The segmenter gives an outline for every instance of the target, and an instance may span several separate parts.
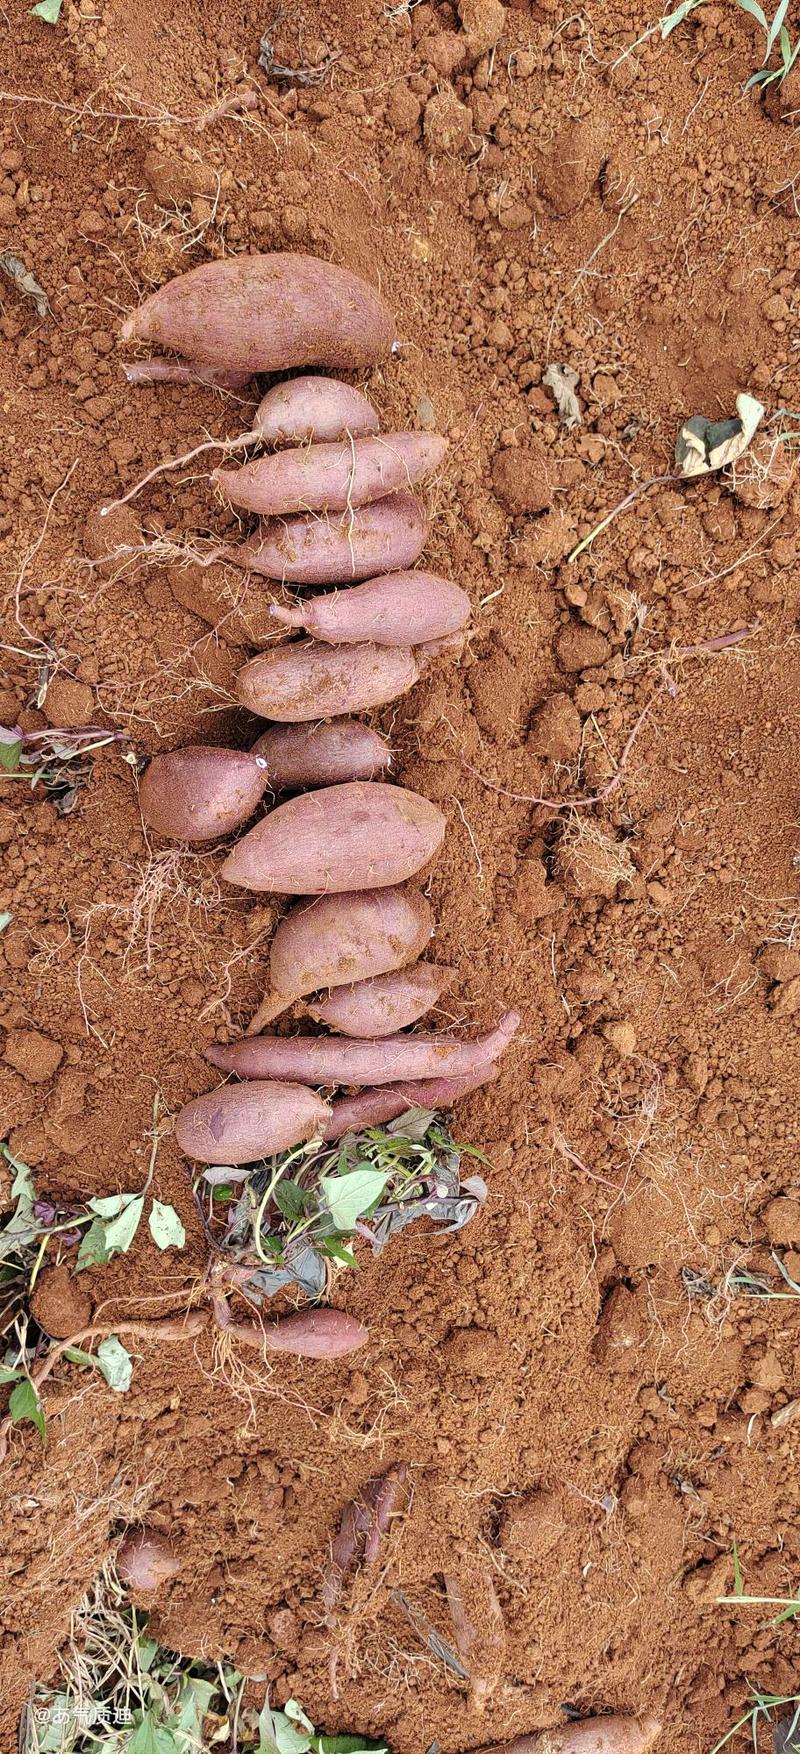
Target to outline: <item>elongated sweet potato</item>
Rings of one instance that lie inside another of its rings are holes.
[[[329,1116],[329,1106],[314,1092],[299,1083],[252,1082],[244,1085],[225,1085],[190,1102],[181,1109],[176,1119],[175,1130],[177,1141],[188,1156],[206,1163],[235,1165],[257,1160],[320,1134]]]
[[[470,615],[470,600],[462,589],[449,581],[427,572],[406,570],[371,580],[343,591],[336,591],[306,600],[293,609],[274,604],[269,613],[288,627],[303,628],[317,640],[334,643],[372,642],[381,646],[416,646],[450,639],[465,627]]]
[[[194,363],[233,371],[275,372],[312,364],[353,370],[387,357],[395,337],[394,319],[379,295],[360,277],[343,268],[312,256],[279,252],[269,254],[239,255],[203,264],[171,280],[148,297],[121,325],[121,342],[147,342],[173,350]]]
[[[374,979],[336,988],[325,997],[310,1001],[305,1008],[312,1017],[349,1037],[376,1038],[391,1035],[415,1022],[435,1005],[452,980],[454,970],[427,963],[418,964],[385,974]]]
[[[377,413],[361,391],[337,379],[319,375],[303,375],[273,386],[266,394],[259,405],[254,423],[266,443],[272,445],[334,442],[347,436],[354,438],[378,434],[379,424]]]
[[[435,1110],[447,1109],[473,1090],[495,1080],[500,1070],[496,1061],[488,1061],[470,1076],[461,1078],[441,1078],[408,1082],[366,1089],[354,1095],[337,1099],[332,1104],[330,1118],[323,1130],[325,1140],[334,1140],[349,1132],[382,1125],[396,1119],[407,1110],[419,1107]]]
[[[205,841],[225,836],[248,820],[263,797],[269,778],[266,763],[255,754],[218,747],[200,745],[158,754],[153,758],[140,781],[139,798],[143,820],[156,834],[184,841]]]
[[[615,1715],[588,1719],[514,1739],[511,1743],[493,1745],[479,1750],[476,1754],[645,1754],[659,1736],[662,1725],[651,1716],[640,1720],[633,1717]]]
[[[422,503],[410,492],[399,492],[353,511],[329,517],[307,514],[266,521],[242,543],[224,548],[221,556],[237,565],[289,583],[344,583],[414,566],[427,538],[428,520]]]
[[[250,462],[235,470],[219,468],[210,476],[232,504],[264,516],[282,516],[305,512],[340,512],[375,502],[404,488],[412,487],[435,469],[444,456],[448,441],[438,435],[414,432],[397,433],[291,448]]]
[[[258,655],[239,670],[235,684],[239,701],[254,714],[286,723],[307,723],[385,704],[407,692],[418,679],[421,665],[410,647],[387,648],[367,643],[336,647],[305,639]]]
[[[267,1349],[323,1359],[343,1356],[361,1347],[369,1338],[368,1330],[354,1318],[338,1310],[324,1308],[302,1311],[265,1327]]]
[[[248,1033],[256,1033],[297,998],[325,987],[333,988],[394,970],[412,961],[427,944],[433,933],[432,911],[426,899],[416,890],[399,887],[337,895],[326,895],[314,901],[297,903],[279,923],[273,936],[270,954],[270,989],[252,1021]]]
[[[268,783],[276,792],[357,780],[372,780],[391,767],[392,753],[384,738],[357,719],[343,717],[316,724],[306,722],[272,726],[257,739],[250,754],[265,761]]]
[[[222,866],[224,879],[250,889],[300,895],[315,895],[390,886],[404,882],[430,861],[443,840],[447,820],[433,803],[410,790],[377,782],[351,782],[306,793],[281,804],[239,841]]]
[[[488,1062],[498,1059],[522,1021],[517,1012],[506,1012],[494,1031],[473,1041],[461,1041],[449,1036],[403,1034],[371,1040],[332,1036],[253,1036],[225,1045],[213,1045],[206,1050],[206,1058],[216,1067],[244,1078],[291,1080],[312,1085],[332,1085],[336,1084],[377,1086],[401,1081],[470,1076]]]

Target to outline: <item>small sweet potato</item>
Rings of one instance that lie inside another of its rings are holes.
[[[337,379],[314,375],[303,375],[275,385],[264,396],[258,408],[254,423],[264,442],[272,446],[332,442],[348,436],[354,438],[377,434],[380,428],[377,413],[361,391]]]
[[[432,858],[444,838],[446,819],[432,802],[406,789],[377,782],[351,782],[302,794],[278,806],[237,843],[222,867],[223,879],[249,889],[300,895],[316,895],[397,885],[416,874]]]
[[[134,1599],[152,1598],[165,1582],[178,1573],[180,1566],[173,1548],[167,1537],[157,1531],[144,1528],[127,1535],[118,1549],[115,1558],[115,1567],[119,1578]]]
[[[273,936],[270,954],[270,989],[249,1028],[255,1032],[304,994],[359,981],[394,970],[412,961],[428,943],[434,929],[429,902],[416,890],[400,887],[324,896],[314,901],[297,903],[280,921]]]
[[[383,705],[399,697],[413,686],[420,676],[420,663],[411,647],[387,648],[367,643],[336,647],[305,639],[258,655],[238,672],[235,685],[239,701],[253,713],[283,723],[307,723]]]
[[[662,1725],[651,1716],[641,1720],[628,1716],[594,1717],[514,1739],[511,1743],[493,1745],[479,1750],[475,1754],[645,1754],[660,1734]]]
[[[324,1308],[308,1310],[283,1318],[265,1329],[267,1347],[271,1350],[288,1352],[311,1358],[334,1358],[348,1354],[364,1345],[369,1337],[368,1330],[354,1318],[338,1310]]]
[[[470,1076],[500,1056],[522,1021],[518,1013],[507,1011],[494,1031],[467,1043],[446,1035],[401,1034],[377,1039],[354,1039],[341,1036],[299,1036],[253,1035],[227,1045],[213,1045],[206,1050],[206,1058],[216,1067],[244,1078],[291,1080],[312,1085],[334,1085],[375,1086],[407,1080],[423,1080]]]
[[[438,1078],[377,1087],[335,1100],[332,1105],[330,1118],[323,1130],[325,1140],[337,1140],[346,1133],[379,1126],[396,1119],[407,1110],[417,1107],[440,1110],[449,1108],[471,1091],[495,1080],[499,1070],[496,1061],[488,1061],[470,1076],[461,1078]]]
[[[235,1165],[254,1161],[321,1134],[330,1113],[329,1106],[314,1092],[299,1084],[256,1081],[241,1085],[225,1085],[190,1102],[181,1109],[174,1125],[179,1146],[190,1157],[209,1164]]]
[[[411,1025],[433,1007],[452,981],[454,970],[427,963],[419,963],[372,979],[336,988],[325,997],[308,1002],[306,1009],[313,1018],[349,1037],[376,1038],[391,1035]]]
[[[312,256],[280,252],[268,254],[242,254],[202,264],[171,280],[151,294],[121,325],[121,342],[146,342],[175,351],[188,361],[225,370],[270,373],[308,365],[323,365],[349,370],[373,364],[389,355],[396,334],[393,318],[378,294],[360,277],[339,266]]]
[[[448,639],[465,628],[470,614],[470,600],[462,589],[449,581],[424,571],[403,571],[370,580],[341,592],[336,591],[306,600],[293,609],[274,604],[269,613],[288,627],[303,628],[316,639],[333,643],[368,641],[381,646],[416,646]]]
[[[263,522],[243,543],[224,548],[222,556],[237,565],[285,582],[315,584],[344,583],[414,566],[428,533],[428,520],[422,503],[409,491],[395,493],[366,506],[328,518],[307,514]]]
[[[391,767],[392,755],[389,746],[381,736],[357,719],[342,717],[314,724],[308,722],[272,726],[257,739],[250,754],[265,761],[268,783],[276,791],[293,790],[357,780],[372,780]]]
[[[266,764],[256,754],[209,746],[199,745],[155,755],[141,778],[139,792],[140,807],[145,824],[159,835],[182,841],[206,841],[226,836],[249,819],[263,796],[269,780]]]
[[[415,432],[397,433],[302,446],[251,461],[236,470],[219,468],[210,477],[232,504],[263,516],[282,516],[305,512],[339,512],[373,503],[404,488],[412,487],[439,466],[448,444],[440,435]]]

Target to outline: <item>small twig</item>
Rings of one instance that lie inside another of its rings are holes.
[[[406,1595],[401,1589],[396,1587],[390,1591],[390,1600],[403,1612],[420,1639],[445,1665],[462,1680],[468,1681],[470,1677],[459,1658],[436,1631],[432,1623],[422,1611]]]
[[[641,482],[600,521],[585,538],[583,538],[567,557],[567,564],[573,563],[616,518],[620,514],[634,503],[639,496],[653,487],[667,484],[673,481],[686,479],[676,472],[671,472],[653,477]]]

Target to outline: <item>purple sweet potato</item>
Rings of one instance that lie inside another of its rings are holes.
[[[339,512],[373,503],[404,488],[410,488],[433,471],[442,460],[448,443],[440,435],[415,432],[394,432],[365,438],[299,446],[251,461],[236,470],[219,468],[210,476],[231,504],[263,516],[284,516],[304,512]]]
[[[517,1738],[508,1743],[494,1745],[478,1750],[475,1754],[646,1754],[659,1735],[662,1726],[654,1717],[646,1717],[641,1720],[628,1716],[613,1715],[582,1720]]]
[[[396,1119],[406,1111],[417,1107],[440,1110],[449,1108],[471,1091],[495,1080],[500,1070],[496,1061],[488,1061],[471,1076],[460,1078],[439,1078],[371,1088],[336,1100],[332,1103],[330,1120],[324,1125],[323,1138],[334,1141],[349,1132],[357,1132],[365,1128],[378,1127]]]
[[[224,548],[223,557],[237,565],[288,583],[328,584],[350,582],[413,566],[424,546],[428,530],[428,520],[422,503],[409,491],[394,493],[370,505],[330,517],[307,514],[266,521],[242,543]]]
[[[279,252],[268,254],[243,254],[209,262],[178,276],[151,294],[124,322],[119,334],[122,342],[149,342],[161,348],[172,349],[194,363],[232,371],[276,372],[307,365],[323,365],[350,370],[372,364],[390,354],[395,335],[394,319],[378,294],[358,276],[341,267],[313,256]]]
[[[244,752],[218,747],[200,745],[158,754],[151,761],[140,780],[139,799],[143,820],[156,834],[182,841],[204,841],[226,836],[249,819],[264,795],[269,778],[266,766],[255,752]]]
[[[255,1032],[304,994],[368,979],[404,966],[418,956],[433,934],[432,910],[424,896],[412,889],[399,887],[319,897],[316,901],[297,903],[279,922],[272,939],[270,955],[270,990],[249,1028]]]
[[[257,655],[238,672],[235,688],[240,702],[254,714],[287,724],[308,723],[386,704],[409,690],[419,678],[420,664],[411,647],[387,648],[367,643],[336,647],[305,639]]]
[[[223,1086],[188,1103],[180,1111],[174,1125],[178,1143],[188,1156],[209,1164],[238,1164],[254,1161],[321,1134],[330,1114],[329,1106],[314,1092],[301,1084],[268,1082]]]
[[[348,437],[356,438],[377,434],[380,428],[377,413],[361,391],[337,379],[319,375],[303,375],[275,385],[266,393],[259,406],[254,423],[264,442],[272,446],[331,442]]]
[[[297,1036],[253,1035],[227,1045],[213,1045],[206,1050],[206,1058],[216,1067],[244,1078],[290,1080],[313,1085],[377,1086],[407,1080],[417,1081],[470,1076],[499,1057],[520,1025],[520,1014],[509,1010],[492,1032],[473,1041],[460,1041],[447,1035],[402,1034],[376,1039],[353,1039],[341,1036]]]
[[[351,782],[301,794],[271,812],[237,843],[222,867],[223,879],[249,889],[299,895],[313,895],[386,887],[404,882],[428,863],[442,843],[447,819],[429,800],[407,789],[378,782]]]
[[[392,755],[389,746],[381,736],[357,719],[343,717],[316,724],[307,722],[272,726],[258,738],[250,753],[265,762],[268,783],[276,791],[293,790],[359,780],[372,780],[391,767]]]
[[[426,571],[402,571],[306,600],[293,609],[273,604],[269,613],[288,627],[303,628],[316,639],[333,643],[371,642],[386,647],[421,645],[446,640],[460,633],[469,619],[470,601],[464,590],[452,583]]]
[[[306,1009],[314,1019],[349,1037],[373,1039],[393,1034],[411,1025],[432,1008],[452,981],[454,970],[427,963],[419,963],[372,979],[334,989],[326,997],[308,1002]]]

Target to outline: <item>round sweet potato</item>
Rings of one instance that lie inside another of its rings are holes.
[[[349,370],[372,364],[390,354],[395,335],[394,319],[378,294],[360,277],[343,268],[313,256],[279,252],[228,257],[200,265],[170,281],[150,295],[121,325],[121,342],[150,342],[162,349],[172,349],[194,363],[232,371],[276,372],[307,365],[323,365]]]
[[[261,401],[253,424],[267,444],[273,445],[334,442],[347,436],[354,438],[377,434],[380,428],[377,413],[361,391],[337,379],[314,375],[304,375],[273,386]]]
[[[265,761],[268,781],[275,792],[375,778],[391,767],[392,753],[384,739],[357,719],[343,717],[320,723],[297,723],[272,726],[258,738],[250,753]]]
[[[224,557],[236,565],[288,583],[345,583],[413,566],[423,547],[428,533],[428,521],[423,505],[411,492],[394,493],[372,504],[328,518],[307,514],[266,521],[242,543],[224,548]]]
[[[140,780],[139,801],[144,822],[155,834],[183,841],[206,841],[226,836],[249,819],[261,800],[270,780],[266,764],[256,754],[217,747],[199,745],[155,755]]]
[[[325,997],[310,1001],[305,1008],[314,1019],[349,1037],[376,1038],[391,1035],[411,1025],[433,1007],[452,981],[454,970],[427,963],[419,963],[370,979],[336,988]]]
[[[447,447],[447,440],[435,434],[407,432],[301,446],[256,459],[235,470],[220,467],[210,476],[232,504],[264,516],[281,516],[304,512],[340,512],[375,502],[423,479],[439,465]]]
[[[430,861],[444,838],[446,819],[431,801],[407,789],[378,782],[352,782],[309,792],[288,801],[271,812],[233,848],[222,868],[223,879],[249,889],[301,895],[318,895],[385,887],[404,882]]]
[[[370,642],[382,646],[416,646],[447,639],[461,632],[470,617],[470,600],[464,591],[453,583],[424,571],[403,571],[373,579],[349,589],[311,598],[292,608],[272,604],[270,615],[288,627],[303,628],[317,640],[334,643]]]
[[[255,714],[284,723],[307,723],[379,706],[399,697],[416,683],[421,670],[413,649],[406,647],[386,648],[367,643],[336,647],[306,639],[259,655],[246,664],[236,677],[236,692],[241,703]]]
[[[152,1598],[165,1582],[178,1573],[180,1566],[171,1543],[163,1534],[146,1528],[127,1535],[116,1552],[115,1563],[117,1575],[134,1600]]]
[[[190,1102],[181,1109],[175,1123],[176,1138],[182,1150],[190,1157],[209,1164],[239,1164],[255,1161],[320,1134],[329,1115],[329,1107],[315,1092],[300,1084],[253,1081],[243,1085],[225,1085]]]

